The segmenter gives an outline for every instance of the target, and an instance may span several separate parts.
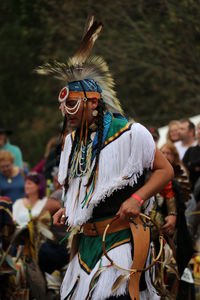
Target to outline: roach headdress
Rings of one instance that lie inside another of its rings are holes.
[[[101,91],[99,97],[96,95],[97,99],[101,97],[107,106],[109,108],[113,111],[116,111],[122,114],[122,109],[119,101],[116,96],[116,92],[114,90],[114,81],[110,73],[107,65],[103,58],[95,56],[88,56],[93,48],[94,44],[100,33],[104,24],[94,21],[94,16],[88,17],[85,27],[83,37],[78,49],[74,55],[67,60],[67,63],[61,63],[56,61],[49,63],[44,64],[44,65],[37,68],[36,72],[43,75],[48,75],[56,78],[65,82],[66,87],[62,89],[59,95],[59,100],[61,103],[69,96],[69,92],[75,91],[69,86],[70,83],[79,81],[90,80],[94,81],[100,87]],[[90,88],[86,89],[86,91],[91,92]]]

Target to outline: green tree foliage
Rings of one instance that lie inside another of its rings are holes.
[[[104,23],[104,28],[93,50],[93,54],[101,55],[105,58],[116,81],[116,89],[126,114],[145,125],[163,126],[171,120],[194,115],[199,113],[199,93],[200,81],[199,71],[200,49],[200,12],[199,7],[200,1],[187,0],[176,1],[158,0],[116,1],[46,0],[7,0],[1,2],[0,15],[0,55],[1,59],[0,66],[0,106],[3,122],[14,130],[14,134],[11,140],[22,148],[25,160],[29,161],[32,166],[43,156],[46,143],[50,138],[58,133],[58,125],[63,118],[58,110],[57,97],[59,90],[64,84],[54,79],[40,77],[33,72],[34,68],[51,59],[63,61],[74,53],[80,41],[85,20],[89,13],[94,12],[97,19]]]

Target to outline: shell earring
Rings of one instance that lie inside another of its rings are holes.
[[[98,115],[98,111],[96,110],[95,109],[92,113],[92,116],[96,117]]]

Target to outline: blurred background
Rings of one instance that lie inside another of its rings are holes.
[[[116,91],[127,116],[147,126],[164,127],[170,120],[191,117],[199,114],[200,108],[200,18],[199,1],[187,0],[189,1],[143,0],[132,1],[125,0],[106,1],[78,0],[74,1],[66,0],[7,0],[1,2],[0,15],[0,103],[1,119],[7,128],[13,129],[12,143],[20,146],[25,161],[29,162],[30,166],[34,166],[40,159],[45,151],[45,147],[49,139],[57,134],[59,125],[62,120],[61,114],[58,110],[57,95],[64,84],[55,79],[39,76],[33,72],[34,68],[51,59],[56,59],[63,62],[77,50],[86,18],[91,13],[95,13],[97,19],[103,22],[104,27],[100,36],[96,43],[92,53],[104,57],[116,82]]]

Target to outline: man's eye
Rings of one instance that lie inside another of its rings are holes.
[[[76,105],[76,103],[74,102],[69,102],[71,103],[67,103],[68,108],[69,107],[72,107]]]

